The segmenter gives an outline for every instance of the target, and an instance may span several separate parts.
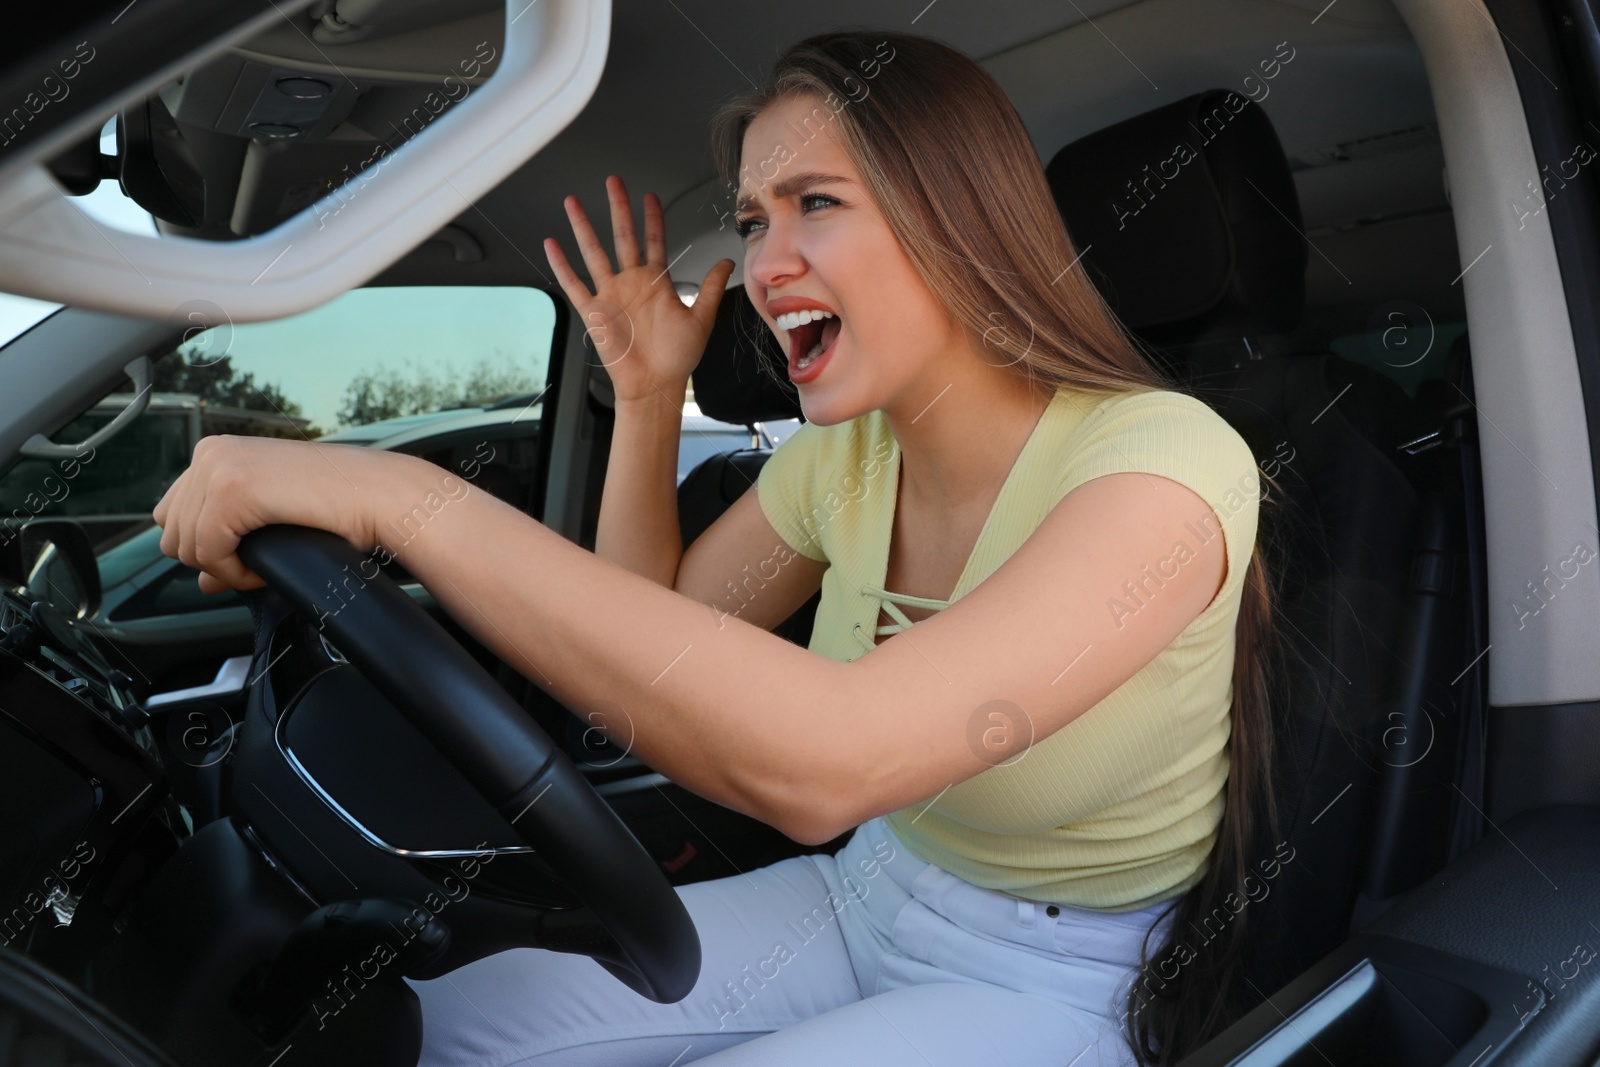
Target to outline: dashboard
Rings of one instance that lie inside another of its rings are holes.
[[[152,873],[193,833],[193,819],[171,794],[157,739],[125,673],[110,664],[102,641],[51,604],[28,601],[9,591],[0,594],[0,946],[21,952],[68,976],[78,977],[97,949],[116,934],[128,908]]]
[[[73,694],[102,718],[120,726],[151,756],[159,758],[147,718],[132,695],[132,678],[125,672],[111,666],[97,638],[52,604],[42,601],[30,602],[15,594],[6,593],[0,601],[0,647],[25,661],[68,693]]]

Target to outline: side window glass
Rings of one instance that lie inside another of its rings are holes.
[[[355,290],[311,312],[280,320],[200,330],[153,363],[153,393],[145,412],[118,435],[77,460],[21,459],[0,477],[0,522],[15,524],[37,516],[72,517],[85,525],[99,557],[105,593],[101,617],[116,621],[213,609],[238,600],[199,593],[193,571],[161,555],[150,510],[186,467],[199,437],[220,433],[340,442],[421,455],[537,517],[542,487],[538,442],[557,309],[548,293],[525,287],[378,287]],[[130,382],[51,436],[61,444],[84,440],[132,400]]]
[[[1379,309],[1366,331],[1332,338],[1327,347],[1341,357],[1369,367],[1391,378],[1414,398],[1423,383],[1447,377],[1447,356],[1457,339],[1468,330],[1466,321],[1434,323],[1421,307],[1404,301],[1396,301]]]
[[[679,485],[705,460],[725,453],[752,448],[756,444],[749,429],[736,424],[722,422],[703,416],[685,414],[679,442],[677,480]]]
[[[796,419],[757,423],[753,428],[717,420],[703,415],[691,396],[685,407],[678,453],[677,482],[680,486],[701,463],[718,455],[751,448],[772,449],[789,436],[802,423]]]

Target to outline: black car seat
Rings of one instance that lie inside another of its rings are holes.
[[[1372,854],[1375,826],[1391,828],[1390,851],[1434,834],[1438,826],[1385,810],[1394,793],[1396,765],[1411,759],[1395,730],[1428,716],[1412,667],[1436,661],[1423,653],[1450,640],[1438,626],[1418,636],[1411,614],[1420,498],[1400,446],[1417,435],[1417,409],[1393,378],[1325,351],[1296,351],[1291,332],[1302,318],[1307,247],[1294,182],[1281,145],[1263,108],[1236,93],[1212,89],[1093,133],[1059,150],[1047,165],[1047,176],[1086,272],[1123,323],[1170,376],[1209,403],[1235,427],[1282,490],[1281,508],[1263,501],[1261,540],[1280,574],[1275,607],[1288,658],[1274,701],[1280,836],[1295,850],[1266,895],[1249,903],[1252,935],[1247,977],[1264,998],[1344,941]],[[1261,856],[1271,856],[1278,842],[1262,841]],[[1423,573],[1421,597],[1436,593]]]
[[[704,416],[739,425],[802,418],[797,389],[787,380],[786,357],[739,285],[725,291],[704,354],[691,376],[696,404]],[[771,449],[750,447],[713,456],[697,465],[678,487],[680,533],[686,548],[747,490],[752,490]],[[773,632],[803,646],[808,644],[820,590]]]

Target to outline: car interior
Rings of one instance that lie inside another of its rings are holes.
[[[1600,245],[1591,135],[1600,136],[1600,33],[1592,0],[1175,0],[763,6],[642,0],[325,0],[82,4],[53,29],[11,43],[0,79],[0,291],[40,303],[0,356],[0,1064],[416,1064],[423,1021],[404,978],[431,978],[517,945],[588,954],[641,997],[680,1000],[699,975],[699,942],[673,887],[737,874],[848,839],[809,846],[672,783],[603,734],[627,709],[572,709],[486,650],[394,561],[374,569],[335,535],[285,526],[250,534],[240,552],[270,587],[217,603],[191,590],[195,571],[151,554],[148,512],[206,432],[322,435],[420,454],[593,550],[616,405],[590,339],[548,271],[541,240],[571,237],[561,198],[575,192],[596,215],[608,173],[664,202],[672,281],[687,304],[714,262],[743,255],[707,143],[711,114],[798,39],[860,25],[934,36],[982,62],[1024,119],[1083,270],[1148,357],[1238,430],[1266,475],[1261,519],[1286,657],[1273,689],[1281,872],[1248,896],[1250,1010],[1182,1064],[1592,1065],[1600,1062],[1600,987],[1584,969],[1600,939],[1600,591],[1594,478],[1600,440]],[[691,386],[698,415],[733,429],[679,479],[679,527],[687,547],[747,491],[802,409],[781,353],[734,272]],[[133,204],[152,232],[123,230],[79,206],[108,192]],[[381,378],[412,353],[467,376],[407,386]],[[817,596],[773,631],[806,646]],[[388,951],[374,978],[348,975],[377,943]],[[336,580],[371,594],[330,600]]]

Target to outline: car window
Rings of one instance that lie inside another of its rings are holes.
[[[788,437],[802,422],[798,419],[780,420],[756,424],[754,436],[750,427],[716,420],[701,414],[697,404],[692,401],[686,404],[678,455],[677,483],[681,485],[692,471],[707,459],[729,452],[752,448],[772,448]]]
[[[707,459],[725,453],[752,447],[752,434],[748,428],[705,418],[686,417],[679,445],[677,481],[680,485],[694,469]]]
[[[198,334],[179,349],[187,358],[184,366],[171,366],[177,384],[212,390],[218,401],[302,420],[308,438],[398,418],[485,405],[540,392],[547,379],[555,306],[547,293],[523,287],[387,287],[355,290],[311,312],[271,322],[216,327]]]
[[[114,593],[112,601],[103,603],[100,615],[107,621],[114,623],[160,616],[178,615],[238,605],[237,595],[232,593],[212,595],[201,592],[196,581],[197,571],[162,556],[159,546],[162,529],[152,524],[140,528],[136,534],[98,556],[103,586]],[[148,579],[137,584],[140,575]]]
[[[1333,338],[1327,347],[1341,357],[1369,367],[1391,378],[1414,397],[1421,382],[1446,377],[1446,356],[1452,345],[1468,329],[1465,321],[1434,323],[1421,307],[1404,301],[1393,301],[1374,312],[1366,330]]]
[[[775,421],[769,421],[762,424],[770,440],[773,447],[775,447],[797,430],[802,424],[802,419],[795,418]]]
[[[555,304],[546,292],[523,287],[376,287],[356,290],[308,313],[272,322],[215,326],[195,333],[153,363],[152,393],[145,413],[112,439],[72,460],[21,459],[0,477],[0,519],[18,522],[37,516],[70,516],[84,525],[101,561],[105,616],[118,620],[217,608],[227,599],[199,594],[192,571],[173,563],[155,575],[147,571],[162,558],[149,513],[187,464],[199,437],[219,433],[340,441],[419,454],[532,513],[539,503],[538,438],[555,321]],[[129,382],[51,436],[59,443],[82,442],[133,400]]]

